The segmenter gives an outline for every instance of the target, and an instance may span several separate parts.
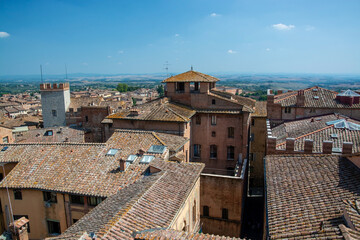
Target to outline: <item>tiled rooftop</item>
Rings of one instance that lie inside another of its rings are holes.
[[[182,122],[189,122],[191,117],[195,114],[195,111],[188,107],[168,101],[166,98],[161,98],[136,106],[136,108],[123,110],[117,113],[108,116],[107,119],[134,119],[138,120],[159,121]],[[136,114],[133,112],[137,112]]]
[[[176,163],[157,160],[150,163],[151,167],[161,170],[148,176],[143,176],[136,182],[121,190],[116,194],[109,197],[90,212],[69,228],[57,239],[72,239],[72,236],[86,232],[94,232],[97,239],[134,239],[132,233],[149,229],[169,227],[176,216],[180,208],[185,201],[195,183],[199,177],[204,165],[196,163]]]
[[[257,117],[267,117],[267,102],[265,101],[256,101],[255,106],[255,112],[250,116]]]
[[[313,88],[304,89],[305,101],[305,107],[310,108],[360,108],[360,104],[353,104],[352,106],[345,104],[339,103],[341,102],[335,99],[338,93],[330,90],[319,87],[311,87]],[[292,92],[288,92],[274,96],[274,103],[280,103],[282,107],[295,106],[296,104],[296,97],[298,93],[296,90]],[[315,100],[314,96],[318,96],[319,98]]]
[[[344,239],[341,231],[339,225],[345,223],[343,216],[344,200],[350,200],[359,199],[360,195],[360,170],[356,167],[348,160],[340,156],[330,155],[271,155],[266,157],[266,178],[267,210],[270,239],[306,239],[310,238],[333,239]]]
[[[47,128],[30,130],[25,132],[17,133],[15,136],[15,141],[18,143],[25,143],[48,142],[75,142],[80,143],[84,142],[84,130],[67,127],[53,127],[51,128]]]
[[[295,138],[295,146],[294,150],[299,151],[304,150],[305,139],[312,139],[314,142],[314,152],[323,152],[322,145],[323,141],[333,141],[333,148],[342,148],[343,142],[353,142],[353,152],[360,152],[360,130],[353,130],[337,128],[333,125],[327,125],[328,122],[340,119],[344,119],[349,122],[360,124],[360,122],[338,114],[331,114],[322,116],[293,121],[284,123],[277,126],[272,129],[272,135],[277,137],[277,149],[285,149],[286,145],[286,138]]]
[[[168,78],[163,81],[164,83],[173,82],[216,82],[220,80],[212,76],[195,71],[191,70],[174,76],[172,76]]]
[[[163,240],[167,239],[172,240],[183,240],[187,239],[196,240],[240,240],[240,238],[228,237],[215,235],[199,233],[192,233],[180,231],[178,231],[170,229],[166,229],[164,230],[146,230],[135,235],[135,240]]]

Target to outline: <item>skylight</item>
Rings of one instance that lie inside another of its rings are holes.
[[[127,162],[128,162],[132,163],[137,157],[137,155],[129,155],[126,161]]]
[[[2,151],[6,151],[8,148],[8,146],[4,146],[1,150]]]
[[[331,126],[329,125],[334,125],[334,128],[341,129],[355,130],[360,131],[360,125],[358,124],[353,123],[348,121],[344,119],[339,119],[337,120],[326,122],[326,125]]]
[[[342,148],[332,148],[332,152],[337,153],[342,153]]]
[[[338,134],[331,134],[331,138],[338,138]]]
[[[113,156],[117,153],[119,149],[110,149],[107,153],[106,155],[111,156]]]
[[[146,152],[151,153],[155,153],[160,154],[164,153],[164,152],[166,148],[166,146],[158,145],[152,145],[148,151]]]
[[[318,98],[319,100],[319,96],[314,96],[313,98],[317,100]]]
[[[140,163],[148,164],[149,163],[156,157],[152,155],[144,155],[140,161]]]

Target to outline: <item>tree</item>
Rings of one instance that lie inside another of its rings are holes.
[[[128,90],[128,85],[124,83],[119,83],[116,89],[120,92],[127,92]]]
[[[136,99],[132,97],[133,106],[136,106],[137,101],[136,100]]]
[[[164,96],[164,86],[163,85],[159,85],[156,90],[157,90],[158,93],[160,97]]]

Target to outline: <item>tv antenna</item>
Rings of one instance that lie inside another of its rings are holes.
[[[66,76],[65,80],[68,79],[67,70],[67,65],[65,63],[65,72]]]
[[[41,64],[40,66],[41,78],[41,82],[44,83],[43,80],[42,66]]]
[[[170,65],[172,65],[168,63],[168,61],[166,61],[166,63],[164,65],[164,69],[166,70],[167,78],[169,77],[169,72],[168,74],[169,66]]]

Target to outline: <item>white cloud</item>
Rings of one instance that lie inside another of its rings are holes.
[[[230,54],[234,54],[238,52],[235,51],[230,49],[231,50],[226,51]]]
[[[179,34],[175,34],[175,37],[179,37],[181,35]]]
[[[84,62],[83,61],[82,65],[87,66],[88,66],[88,63]]]
[[[216,13],[211,13],[210,16],[213,17],[217,17],[222,16],[220,14]]]
[[[110,55],[108,56],[106,57],[108,58],[112,58],[112,56]]]
[[[293,25],[287,25],[280,23],[278,24],[276,24],[272,25],[273,28],[277,30],[284,31],[284,30],[286,31],[294,29],[296,27]]]
[[[123,54],[125,52],[123,50],[119,50],[118,53],[119,54]]]
[[[307,31],[311,31],[315,30],[315,27],[310,25],[309,25],[305,27],[306,32]]]
[[[270,48],[266,48],[266,51],[270,51],[271,49]]]
[[[10,34],[6,32],[0,32],[0,38],[6,38],[10,36]]]

